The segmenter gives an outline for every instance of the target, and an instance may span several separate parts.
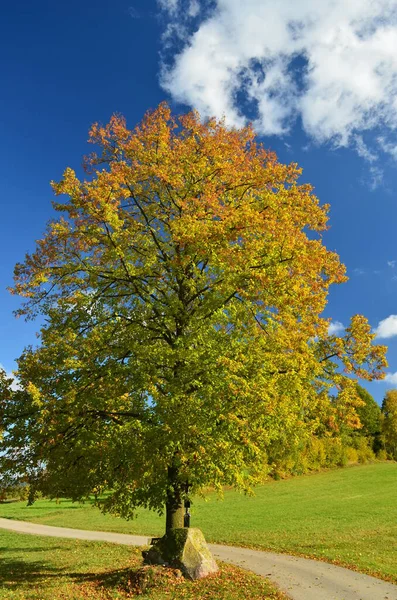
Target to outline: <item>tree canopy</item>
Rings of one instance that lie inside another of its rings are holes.
[[[27,299],[18,313],[28,318],[44,315],[38,347],[27,348],[19,360],[18,376],[25,391],[2,399],[2,423],[8,434],[2,441],[0,461],[8,472],[21,476],[28,470],[35,487],[53,495],[64,494],[76,499],[108,491],[104,508],[129,517],[139,504],[159,511],[167,505],[167,525],[179,523],[182,500],[208,485],[231,485],[247,490],[266,473],[266,450],[270,442],[298,435],[306,428],[316,426],[314,415],[357,423],[355,377],[380,378],[385,364],[385,347],[372,344],[373,335],[365,318],[356,314],[343,336],[328,335],[329,321],[322,317],[330,285],[346,281],[345,270],[337,254],[326,249],[320,236],[327,226],[327,206],[321,206],[310,185],[297,183],[301,171],[295,163],[286,166],[256,142],[252,127],[232,131],[216,119],[202,123],[196,111],[174,118],[166,104],[162,104],[131,131],[121,116],[114,116],[106,126],[93,125],[89,139],[98,149],[85,159],[86,179],[81,179],[68,167],[60,183],[52,183],[56,195],[67,199],[53,204],[60,217],[51,222],[33,254],[16,266],[13,292]],[[336,385],[339,397],[330,405],[328,392]]]

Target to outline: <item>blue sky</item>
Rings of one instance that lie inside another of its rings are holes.
[[[316,1],[224,0],[72,0],[68,3],[23,0],[3,6],[0,33],[2,142],[0,150],[0,186],[2,234],[0,238],[0,362],[10,372],[25,345],[35,344],[38,324],[15,319],[12,314],[19,302],[4,289],[12,283],[13,265],[34,247],[34,240],[42,236],[46,221],[52,217],[50,180],[60,178],[66,165],[77,169],[88,148],[86,144],[88,128],[93,121],[106,122],[115,111],[123,113],[131,127],[142,118],[144,112],[166,98],[177,113],[194,106],[204,115],[223,116],[230,125],[242,125],[251,119],[265,145],[276,151],[281,162],[297,161],[304,170],[302,179],[313,184],[322,203],[331,203],[331,230],[324,235],[327,246],[338,253],[347,267],[350,282],[332,289],[326,314],[336,323],[348,324],[350,315],[362,312],[379,333],[379,341],[388,344],[388,381],[365,385],[380,403],[387,387],[397,386],[397,282],[397,136],[397,0]]]

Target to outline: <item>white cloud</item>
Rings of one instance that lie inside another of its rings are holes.
[[[173,17],[177,16],[178,12],[179,4],[179,0],[157,0],[159,7],[164,11],[171,17]]]
[[[374,332],[378,338],[389,338],[397,336],[397,315],[391,315],[385,319],[380,321],[377,328],[374,331]]]
[[[360,156],[369,162],[375,162],[378,158],[378,156],[370,150],[363,140],[362,136],[358,135],[356,135],[354,139],[356,147],[356,150],[359,155]]]
[[[135,7],[131,6],[129,6],[128,11],[129,14],[132,19],[140,19],[141,17],[140,13],[139,12]]]
[[[252,119],[259,134],[281,134],[289,131],[299,117],[305,130],[317,142],[331,142],[336,145],[353,145],[361,156],[373,164],[378,155],[364,143],[363,133],[371,129],[383,127],[382,136],[377,141],[379,148],[397,158],[397,143],[389,139],[397,125],[397,0],[300,0],[284,0],[280,2],[264,0],[158,0],[159,5],[168,17],[167,31],[178,32],[176,45],[170,45],[170,35],[166,36],[168,45],[161,73],[161,84],[177,101],[196,107],[203,116],[225,117],[229,126],[240,126]],[[196,17],[199,4],[201,23],[193,30],[189,25],[189,15]],[[381,176],[379,172],[372,172],[374,186]]]
[[[397,144],[391,142],[386,140],[384,136],[382,136],[377,138],[377,141],[383,152],[390,154],[393,159],[397,161]]]
[[[345,329],[344,325],[340,322],[338,321],[334,321],[336,322],[331,322],[328,328],[328,335],[337,335],[343,331],[345,330]]]
[[[188,16],[193,18],[198,16],[198,15],[200,11],[200,5],[198,1],[199,0],[190,0],[188,8]]]
[[[396,263],[397,261],[395,260],[389,260],[391,261],[387,261],[387,265],[391,268],[395,268]]]
[[[380,382],[383,381],[389,383],[393,385],[397,385],[397,372],[393,373],[387,373],[384,379],[382,380],[380,380]]]
[[[371,165],[369,169],[368,177],[367,182],[369,186],[369,188],[373,191],[379,187],[383,182],[384,176],[384,172],[382,168],[377,167],[373,165]]]

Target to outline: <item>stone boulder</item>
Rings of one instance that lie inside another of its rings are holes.
[[[173,528],[168,531],[165,536],[155,541],[153,545],[145,555],[145,564],[157,564],[168,565],[181,570],[184,576],[193,580],[199,579],[217,571],[218,567],[207,545],[202,532],[196,528]]]

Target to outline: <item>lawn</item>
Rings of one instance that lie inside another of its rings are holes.
[[[0,536],[0,600],[120,600],[135,597],[143,592],[148,600],[202,600],[206,599],[241,600],[287,600],[283,594],[277,593],[269,583],[260,577],[227,565],[222,565],[219,573],[195,582],[176,577],[172,571],[158,567],[146,567],[142,570],[140,549],[103,543],[57,539],[1,531]]]
[[[207,502],[197,498],[192,509],[192,525],[202,529],[208,541],[242,545],[321,558],[397,581],[397,463],[387,462],[342,469],[280,481],[273,481],[257,488],[255,497],[247,497],[233,491],[226,491],[224,501],[219,500],[211,493]],[[139,511],[135,520],[128,522],[101,513],[88,503],[81,505],[63,501],[58,505],[53,501],[39,501],[32,508],[20,503],[0,505],[0,516],[53,525],[151,535],[162,535],[165,519],[147,511]]]

